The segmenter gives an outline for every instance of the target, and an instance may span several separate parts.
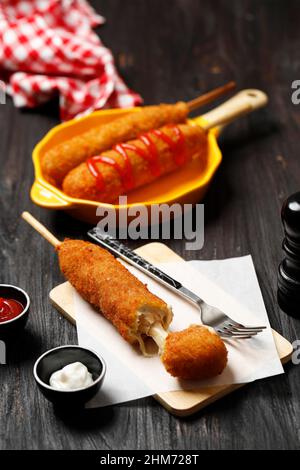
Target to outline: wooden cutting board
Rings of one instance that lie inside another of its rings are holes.
[[[233,384],[235,385],[216,386],[197,390],[165,392],[155,395],[154,398],[160,402],[168,411],[177,416],[187,416],[194,413],[246,384]],[[53,289],[50,293],[50,298],[52,303],[60,313],[72,323],[76,323],[72,294],[72,287],[67,281]],[[183,261],[183,259],[163,244],[159,243],[149,243],[135,251],[153,264],[160,262],[164,262]],[[292,345],[282,336],[273,330],[273,334],[279,357],[283,365],[290,360],[293,350]]]

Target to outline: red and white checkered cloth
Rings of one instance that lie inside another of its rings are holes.
[[[109,49],[105,48],[92,28],[104,22],[104,18],[97,14],[85,0],[0,0],[0,76],[7,84],[7,91],[12,97],[16,107],[34,107],[48,100],[59,92],[61,117],[64,120],[88,114],[94,110],[105,107],[130,107],[141,103],[141,97],[126,87],[116,70],[113,57]]]

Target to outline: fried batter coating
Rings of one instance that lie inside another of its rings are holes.
[[[95,165],[102,175],[104,182],[104,190],[98,187],[96,178],[90,171],[85,161],[80,165],[69,172],[63,182],[63,191],[68,195],[76,198],[100,201],[110,203],[114,202],[124,191],[120,175],[117,170],[113,167],[104,163],[99,162]],[[205,165],[207,150],[207,138],[206,134],[199,126],[184,124],[178,126],[185,138],[185,153],[187,161],[197,157]],[[157,177],[150,170],[150,164],[133,150],[128,150],[127,153],[133,171],[134,189],[154,181]],[[161,171],[161,175],[167,174],[179,168],[174,158],[174,155],[171,149],[166,143],[156,136],[150,136],[158,152],[159,164]],[[104,155],[116,161],[120,167],[124,167],[124,159],[118,152],[111,150]],[[174,132],[168,127],[164,127],[160,130],[175,142]],[[128,142],[141,148],[146,149],[140,139]]]
[[[152,129],[158,128],[170,123],[176,124],[185,121],[189,111],[187,105],[183,102],[179,102],[174,105],[163,104],[156,106],[149,106],[145,107],[139,112],[129,114],[104,125],[97,126],[54,147],[44,154],[41,161],[42,172],[45,179],[53,185],[60,186],[67,173],[90,157],[110,149],[113,145],[133,139],[139,135]]]
[[[143,341],[143,335],[146,334],[145,323],[140,321],[148,312],[151,321],[160,321],[163,327],[167,329],[172,319],[172,312],[165,302],[150,292],[146,286],[131,273],[107,251],[93,244],[79,240],[66,239],[58,248],[59,263],[62,272],[68,280],[81,296],[98,310],[114,325],[125,340],[132,344],[139,343],[143,353],[147,353]]]
[[[221,373],[224,369],[227,363],[227,350],[223,341],[216,333],[212,332],[206,327],[198,325],[192,325],[183,331],[169,333],[166,339],[163,353],[161,359],[166,369],[172,376],[184,379],[205,379],[213,377]]]

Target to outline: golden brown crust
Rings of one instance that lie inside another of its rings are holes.
[[[161,357],[163,363],[166,369],[172,376],[184,379],[205,379],[213,377],[221,373],[224,369],[227,363],[227,350],[223,341],[217,334],[213,333],[203,326],[197,325],[192,325],[188,328],[179,332],[171,333],[167,336],[164,351]]]
[[[104,202],[114,202],[118,196],[124,193],[124,189],[118,171],[109,165],[101,163],[96,164],[105,182],[105,188],[101,192],[97,187],[97,181],[88,168],[86,162],[80,165],[69,172],[63,182],[63,191],[69,196],[82,199],[94,200]],[[185,137],[186,153],[187,160],[197,156],[205,165],[207,144],[207,137],[205,132],[198,126],[194,126],[183,124],[178,126]],[[129,150],[127,152],[133,171],[133,175],[136,188],[154,181],[158,177],[151,174],[149,163],[139,156],[136,152]],[[171,150],[167,144],[157,137],[153,136],[151,138],[157,148],[159,156],[159,161],[162,175],[174,171],[178,168]],[[111,150],[104,154],[117,162],[119,166],[124,167],[124,159],[118,152]],[[162,131],[174,140],[174,135],[171,129],[163,126]],[[139,140],[135,140],[130,143],[144,149],[143,143]]]
[[[144,108],[139,112],[129,114],[104,125],[98,126],[91,129],[56,146],[44,154],[41,161],[42,173],[46,180],[55,185],[60,186],[67,173],[90,157],[110,149],[113,145],[133,139],[142,133],[153,129],[161,127],[168,123],[179,123],[185,121],[189,111],[187,105],[183,102],[179,102],[174,105],[163,104],[155,106],[148,106]]]
[[[137,312],[144,305],[162,309],[166,314],[170,314],[167,304],[149,291],[147,287],[133,275],[107,251],[93,244],[79,240],[66,239],[58,248],[59,263],[62,272],[68,280],[84,299],[90,303],[106,317],[118,330],[121,335],[130,343],[136,342],[137,326]]]

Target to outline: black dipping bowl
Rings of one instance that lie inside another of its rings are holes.
[[[106,365],[103,359],[94,352],[88,349],[75,345],[68,345],[55,348],[48,351],[38,358],[34,366],[33,373],[38,386],[45,397],[55,405],[69,408],[75,406],[82,406],[96,394],[102,385],[106,371]],[[61,369],[67,365],[75,362],[80,362],[86,366],[88,370],[92,375],[94,381],[92,384],[82,388],[73,390],[59,390],[54,388],[49,385],[50,376],[56,371]]]
[[[24,308],[22,312],[16,317],[10,320],[5,321],[0,323],[0,337],[9,337],[23,329],[27,321],[29,313],[30,304],[30,300],[28,295],[25,291],[18,287],[13,285],[4,284],[0,284],[0,297],[8,298],[16,300],[22,304]]]

